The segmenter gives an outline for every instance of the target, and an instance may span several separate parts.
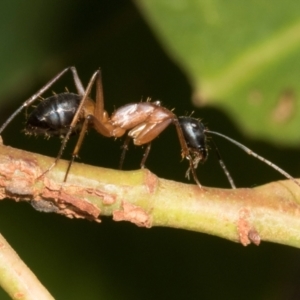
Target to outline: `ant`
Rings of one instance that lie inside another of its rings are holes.
[[[196,175],[193,161],[191,156],[177,117],[173,112],[161,106],[160,101],[134,103],[125,105],[115,110],[110,118],[104,108],[104,102],[102,81],[100,69],[96,71],[91,78],[86,89],[84,89],[75,67],[68,67],[59,73],[39,90],[22,104],[3,124],[0,128],[0,135],[17,114],[34,103],[46,91],[66,73],[71,71],[75,85],[78,94],[71,93],[67,92],[54,95],[43,100],[31,113],[26,121],[25,130],[26,134],[44,135],[48,137],[57,135],[62,137],[62,144],[55,160],[50,167],[39,176],[40,179],[55,166],[60,159],[67,142],[72,134],[80,134],[76,144],[64,178],[65,183],[72,164],[77,156],[81,147],[86,131],[93,127],[97,132],[106,137],[113,137],[117,138],[122,136],[128,131],[128,139],[132,138],[135,145],[141,145],[148,144],[141,165],[143,168],[151,147],[151,141],[157,137],[169,124],[173,123],[176,127],[182,151],[182,157],[187,158],[190,164],[189,170],[191,170],[194,179],[197,184],[201,186]],[[89,94],[95,84],[96,91],[95,102],[90,99]]]
[[[147,145],[141,164],[143,169],[151,147],[151,141],[157,137],[171,123],[175,125],[181,148],[181,156],[189,161],[189,167],[186,173],[187,178],[191,172],[196,184],[201,187],[195,171],[198,166],[199,162],[205,162],[208,152],[206,138],[206,133],[218,135],[230,141],[251,155],[259,159],[299,185],[295,179],[279,167],[255,153],[245,146],[220,133],[208,130],[199,120],[191,117],[177,117],[173,112],[162,106],[159,101],[133,103],[125,105],[115,110],[110,118],[104,107],[104,100],[101,74],[100,69],[96,71],[91,78],[85,91],[75,67],[67,67],[46,84],[39,91],[24,102],[7,120],[0,128],[0,134],[21,110],[31,105],[47,90],[67,72],[71,71],[78,94],[66,92],[54,95],[43,100],[32,112],[26,122],[25,133],[50,136],[58,135],[62,137],[62,144],[55,160],[52,164],[39,178],[43,176],[55,166],[61,157],[69,137],[73,134],[80,133],[64,178],[65,182],[71,167],[80,150],[85,134],[90,128],[94,128],[97,132],[106,137],[119,138],[127,132],[127,138],[124,144],[120,165],[121,167],[131,138],[135,145]],[[232,187],[235,188],[233,181],[222,160],[218,151],[215,146],[219,158],[219,162],[225,173]],[[88,97],[94,85],[96,89],[95,103]]]

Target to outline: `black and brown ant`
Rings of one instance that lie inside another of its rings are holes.
[[[248,148],[234,140],[220,133],[208,130],[199,120],[191,117],[178,117],[171,111],[161,106],[159,101],[133,103],[125,105],[115,110],[110,117],[104,109],[103,87],[100,70],[96,71],[91,78],[85,91],[75,67],[70,67],[63,70],[31,97],[22,104],[7,120],[0,128],[0,134],[18,113],[34,103],[47,90],[67,72],[71,70],[78,94],[68,92],[54,95],[45,99],[33,110],[26,123],[25,133],[34,134],[43,134],[47,136],[59,135],[63,137],[60,150],[54,162],[40,177],[52,169],[60,159],[67,142],[72,133],[80,133],[64,178],[66,182],[72,163],[79,153],[86,131],[93,128],[103,136],[117,138],[121,137],[127,133],[120,164],[122,165],[128,144],[131,138],[135,145],[147,145],[141,164],[143,168],[150,150],[151,142],[171,123],[175,125],[181,148],[181,155],[189,161],[189,167],[185,176],[189,177],[190,171],[198,186],[201,187],[195,171],[200,162],[205,162],[208,153],[206,137],[207,133],[220,136],[230,141],[251,155],[262,161],[299,185],[297,181],[285,171],[269,161],[258,155]],[[219,157],[219,161],[232,187],[236,187],[216,148]],[[95,102],[88,98],[94,85],[96,89]]]

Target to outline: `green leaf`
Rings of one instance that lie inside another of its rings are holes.
[[[259,1],[253,0],[240,2],[236,0],[220,1],[188,0],[184,1],[158,0],[141,0],[136,3],[153,29],[155,33],[168,53],[181,68],[189,79],[193,89],[193,100],[196,105],[213,105],[226,111],[243,131],[262,139],[296,146],[300,141],[299,121],[300,117],[299,105],[300,85],[300,18],[299,14],[300,2],[289,0],[284,2],[280,1]]]

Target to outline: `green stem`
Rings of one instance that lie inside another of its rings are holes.
[[[31,271],[20,258],[17,254],[11,247],[0,233],[0,284],[3,289],[10,295],[12,299],[33,300],[52,300],[54,299]]]
[[[68,162],[60,161],[58,165],[41,179],[37,180],[38,176],[53,162],[52,158],[7,147],[0,146],[0,185],[3,191],[1,198],[7,197],[18,200],[29,201],[40,211],[59,213],[71,218],[84,218],[99,222],[101,215],[112,216],[115,221],[129,221],[143,227],[163,226],[203,232],[214,235],[247,245],[252,242],[258,245],[262,240],[300,247],[300,188],[293,182],[288,180],[275,182],[254,188],[232,189],[200,188],[195,185],[181,183],[158,178],[148,170],[122,171],[107,169],[76,163],[72,166],[67,183],[62,184]]]

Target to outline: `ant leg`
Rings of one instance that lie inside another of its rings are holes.
[[[186,172],[185,176],[189,181],[190,177],[190,172],[192,172],[192,175],[194,180],[199,187],[202,188],[202,186],[199,181],[195,170],[196,169],[195,164],[196,163],[197,166],[199,161],[195,162],[194,162],[191,156],[189,155],[185,157],[188,159],[189,163],[189,167],[187,171]]]
[[[145,163],[148,157],[149,153],[151,149],[151,143],[148,143],[147,145],[144,153],[143,156],[140,166],[142,169],[145,168]]]
[[[93,126],[96,131],[102,135],[106,137],[111,137],[114,128],[112,124],[108,122],[109,120],[107,112],[104,109],[104,103],[103,88],[102,81],[101,70],[98,70],[95,80],[96,95],[95,100],[95,105],[93,115],[94,116],[93,121]]]
[[[203,188],[202,187],[198,179],[195,169],[195,164],[197,168],[199,161],[194,162],[194,161],[191,156],[181,128],[178,119],[175,117],[174,116],[173,122],[176,128],[177,132],[177,133],[181,147],[182,155],[181,153],[182,158],[185,158],[189,160],[189,167],[186,173],[186,176],[189,180],[189,173],[192,172],[193,178],[197,185],[201,188]]]
[[[127,136],[122,147],[123,148],[122,153],[120,158],[119,167],[120,171],[122,169],[126,153],[126,152],[128,149],[128,145],[131,139],[131,136],[130,138],[127,134]]]
[[[94,114],[97,120],[98,120],[101,122],[103,120],[104,108],[104,97],[103,92],[102,75],[100,69],[95,83],[96,89],[95,108]]]
[[[78,92],[80,95],[84,95],[85,91],[82,84],[75,67],[68,67],[59,73],[47,83],[36,93],[29,98],[6,120],[0,128],[0,135],[11,121],[25,108],[29,106],[34,102],[47,90],[55,83],[67,72],[70,70],[72,72],[74,81]]]
[[[219,163],[228,180],[230,184],[232,189],[236,189],[235,183],[234,182],[228,170],[227,169],[225,164],[218,149],[216,144],[212,138],[211,140],[215,148],[216,153],[218,158]]]
[[[123,149],[120,160],[119,169],[122,169],[123,163],[125,158],[126,152],[128,149],[128,145],[131,139],[131,137],[129,136],[127,136],[124,143],[122,147]],[[145,151],[143,155],[142,162],[141,160],[140,166],[142,169],[145,168],[145,163],[148,157],[149,153],[151,149],[151,143],[148,143],[146,147]]]
[[[61,157],[64,149],[70,136],[74,129],[81,113],[85,102],[89,95],[96,79],[99,73],[98,69],[93,75],[90,80],[87,88],[83,97],[82,98],[80,103],[75,114],[71,123],[68,131],[64,138],[63,138],[61,147],[55,160],[46,171],[45,171],[37,178],[39,179],[45,175],[47,173],[57,164]]]
[[[217,135],[225,139],[226,139],[240,148],[248,154],[258,159],[274,169],[280,173],[287,178],[291,180],[300,187],[300,183],[293,177],[285,171],[270,161],[252,151],[251,149],[240,143],[220,133],[208,130],[209,129],[204,130],[208,133],[212,134]]]
[[[81,81],[78,75],[77,71],[75,67],[70,67],[71,72],[72,72],[74,83],[78,93],[80,96],[84,96],[85,92],[85,90]]]
[[[93,125],[94,128],[97,132],[106,137],[112,137],[112,133],[114,129],[114,126],[110,123],[108,122],[109,120],[107,112],[104,109],[104,99],[103,90],[102,79],[101,70],[98,70],[98,72],[95,79],[95,84],[96,92],[95,103]]]
[[[90,122],[93,117],[94,116],[90,115],[86,117],[82,126],[77,142],[73,151],[71,160],[69,162],[68,168],[67,168],[63,182],[66,182],[69,172],[73,163],[75,159],[78,155],[80,149],[87,130]]]

